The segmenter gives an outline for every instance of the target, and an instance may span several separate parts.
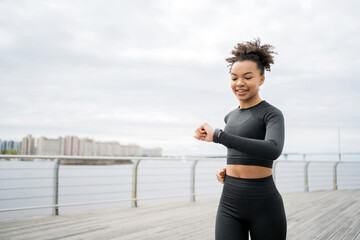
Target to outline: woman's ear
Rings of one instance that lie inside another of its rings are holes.
[[[264,83],[265,79],[265,75],[261,76],[260,82],[259,86],[260,86]]]

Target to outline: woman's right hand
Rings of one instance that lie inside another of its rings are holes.
[[[205,122],[199,127],[195,130],[195,134],[196,133],[193,137],[199,140],[210,142],[213,142],[213,138],[214,130],[209,124]]]
[[[226,175],[226,168],[219,168],[216,173],[216,178],[217,176],[218,181],[224,184],[224,182]]]
[[[199,140],[205,140],[205,138],[207,134],[207,133],[204,127],[202,126],[201,126],[195,130],[195,134],[196,133],[193,137]]]

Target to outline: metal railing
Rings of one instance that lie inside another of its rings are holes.
[[[195,184],[195,177],[201,173],[196,174],[196,167],[199,162],[208,161],[223,161],[222,165],[226,162],[226,157],[150,157],[113,157],[91,156],[57,156],[23,155],[0,155],[0,159],[18,159],[22,160],[43,159],[50,159],[54,161],[52,182],[53,194],[52,193],[53,204],[47,205],[1,209],[0,212],[18,211],[23,210],[46,208],[53,208],[53,215],[59,215],[59,207],[95,204],[131,201],[133,207],[138,207],[138,200],[158,199],[163,198],[190,197],[190,201],[195,202],[198,195],[218,194],[218,192],[214,192],[196,193]],[[114,164],[115,161],[120,164],[123,162],[127,162],[131,161],[132,167],[131,197],[132,198],[85,202],[77,202],[62,204],[59,203],[59,176],[60,166],[67,163],[72,160],[76,160],[78,163],[80,162],[89,164],[95,161],[99,164],[99,161],[104,164],[109,163]],[[191,162],[190,173],[190,188],[189,194],[156,196],[143,198],[138,198],[138,180],[139,176],[138,172],[140,163],[145,161],[180,161]],[[360,161],[347,161],[341,160],[341,156],[339,155],[340,160],[334,161],[308,161],[306,158],[306,154],[303,154],[303,160],[288,160],[289,153],[283,154],[284,160],[278,160],[274,162],[273,169],[273,176],[275,183],[277,179],[277,165],[280,163],[304,163],[303,167],[304,181],[304,191],[309,192],[309,166],[311,163],[332,164],[332,190],[338,190],[338,165],[349,163],[360,166]],[[8,180],[10,179],[0,177],[0,180]],[[0,176],[1,171],[10,170],[0,168]],[[211,172],[215,178],[215,169]],[[14,178],[14,180],[19,179],[30,179],[28,178]],[[0,190],[8,190],[12,188],[7,188],[8,189],[0,189]],[[14,189],[26,189],[24,188],[13,188]],[[354,155],[358,153],[350,153]]]

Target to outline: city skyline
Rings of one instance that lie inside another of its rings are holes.
[[[6,150],[21,150],[21,154],[30,155],[58,155],[81,156],[127,156],[131,155],[138,156],[162,156],[162,147],[150,148],[144,148],[135,143],[122,144],[116,141],[97,141],[91,138],[80,138],[74,135],[62,136],[55,138],[49,138],[44,136],[36,137],[32,136],[32,134],[29,134],[21,139],[23,141],[4,140],[0,138],[1,151]]]

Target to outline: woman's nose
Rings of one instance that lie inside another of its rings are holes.
[[[236,85],[240,86],[243,85],[244,85],[244,80],[242,78],[238,78],[237,83],[236,81]]]

